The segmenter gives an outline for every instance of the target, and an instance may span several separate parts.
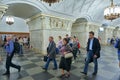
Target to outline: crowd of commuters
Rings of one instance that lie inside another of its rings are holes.
[[[61,36],[57,37],[59,38],[59,40],[57,44],[55,44],[54,39],[51,35],[49,38],[49,44],[47,50],[47,57],[49,58],[47,58],[45,66],[43,66],[43,69],[47,71],[50,61],[53,61],[54,62],[54,66],[53,70],[55,70],[59,68],[59,69],[61,69],[61,73],[60,78],[66,77],[66,78],[70,77],[71,64],[74,63],[75,63],[77,57],[77,53],[80,53],[80,44],[76,36],[71,37],[67,34],[66,33],[66,37],[62,39],[62,37]],[[92,32],[89,32],[89,37],[87,45],[87,55],[85,63],[85,66],[83,72],[80,73],[87,75],[88,67],[89,63],[92,62],[93,62],[95,66],[94,65],[94,70],[93,75],[96,75],[98,71],[98,64],[97,60],[100,56],[100,53],[101,47],[98,39],[94,37],[94,32],[90,31]],[[58,54],[57,48],[59,51],[59,53],[61,56],[59,64],[59,66],[58,68],[58,64],[56,62],[56,54]],[[65,72],[66,70],[66,74]]]
[[[59,40],[57,44],[55,44],[54,39],[51,35],[49,38],[49,44],[47,48],[47,57],[49,58],[47,58],[45,66],[42,68],[45,70],[47,70],[49,65],[50,61],[53,61],[54,62],[54,66],[53,70],[54,70],[58,69],[58,67],[56,59],[56,54],[60,54],[61,56],[59,66],[59,70],[60,68],[61,70],[61,76],[59,77],[68,77],[70,76],[70,72],[72,60],[72,58],[73,56],[75,61],[76,60],[77,54],[78,50],[79,51],[78,49],[80,48],[80,44],[75,36],[73,37],[69,37],[68,33],[67,35],[66,33],[66,38],[61,39],[63,38],[60,36],[58,36]],[[66,69],[67,73],[65,74],[64,72]],[[56,51],[57,50],[59,51]]]
[[[77,54],[78,52],[80,55],[80,43],[77,37],[76,36],[70,37],[67,33],[65,38],[63,38],[60,36],[58,36],[59,41],[56,43],[55,44],[54,37],[52,36],[49,37],[49,43],[47,49],[47,54],[48,55],[44,56],[44,61],[46,62],[44,66],[43,67],[44,70],[47,71],[49,66],[49,63],[52,61],[54,63],[54,67],[53,70],[57,70],[58,68],[61,69],[61,75],[58,77],[62,78],[66,78],[70,77],[71,65],[71,64],[76,62]],[[16,44],[17,45],[18,43],[20,48],[18,53],[21,55],[23,54],[23,44],[25,47],[30,45],[29,42],[30,41],[29,38],[25,37],[23,38],[21,37],[17,38],[13,38],[14,40],[13,39],[12,41],[12,36],[6,36],[4,47],[7,53],[6,64],[6,72],[2,75],[6,75],[10,74],[10,67],[14,67],[14,68],[18,69],[19,73],[21,69],[21,66],[13,64],[12,61],[13,56],[17,49],[15,46],[15,42]],[[97,59],[100,58],[100,53],[101,47],[99,39],[94,37],[94,32],[92,31],[90,32],[89,33],[89,38],[88,40],[86,49],[87,53],[86,55],[87,55],[85,60],[85,64],[82,74],[87,75],[88,71],[88,66],[90,62],[93,62],[94,64],[94,70],[93,75],[96,75],[98,72],[98,64]],[[118,50],[118,54],[119,64],[120,67],[120,39],[116,38],[115,41],[116,41],[115,44],[115,48],[119,49]],[[59,65],[57,64],[56,57],[57,54],[61,55],[60,56],[60,60]],[[66,74],[65,72],[66,70]]]

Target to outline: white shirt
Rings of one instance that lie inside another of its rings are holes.
[[[93,39],[95,38],[90,39],[89,51],[90,50],[92,50],[93,44]]]

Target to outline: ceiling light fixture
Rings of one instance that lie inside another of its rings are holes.
[[[104,18],[107,20],[111,20],[111,21],[120,17],[120,7],[116,5],[114,5],[113,0],[111,0],[111,5],[109,7],[105,8],[104,13]]]
[[[49,4],[50,7],[52,5],[50,4],[56,3],[64,0],[40,0]]]
[[[7,16],[6,19],[6,24],[10,25],[14,24],[14,18],[11,16]]]

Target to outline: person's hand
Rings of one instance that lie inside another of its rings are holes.
[[[97,58],[97,55],[94,55],[94,58]]]
[[[47,55],[48,58],[50,55]]]
[[[64,52],[64,55],[68,53],[66,52]]]
[[[8,43],[8,42],[6,42],[5,44],[7,47]]]

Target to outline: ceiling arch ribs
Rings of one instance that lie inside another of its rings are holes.
[[[33,6],[37,8],[43,12],[47,12],[47,8],[41,3],[37,4],[39,3],[33,0],[4,0],[2,1],[4,4],[8,4],[19,3],[25,3]]]
[[[81,14],[81,11],[86,1],[87,0],[83,0],[83,2],[81,6],[80,7],[79,11]]]
[[[90,4],[87,10],[87,14],[89,10],[96,0],[91,0],[92,4],[91,2],[91,6]]]

